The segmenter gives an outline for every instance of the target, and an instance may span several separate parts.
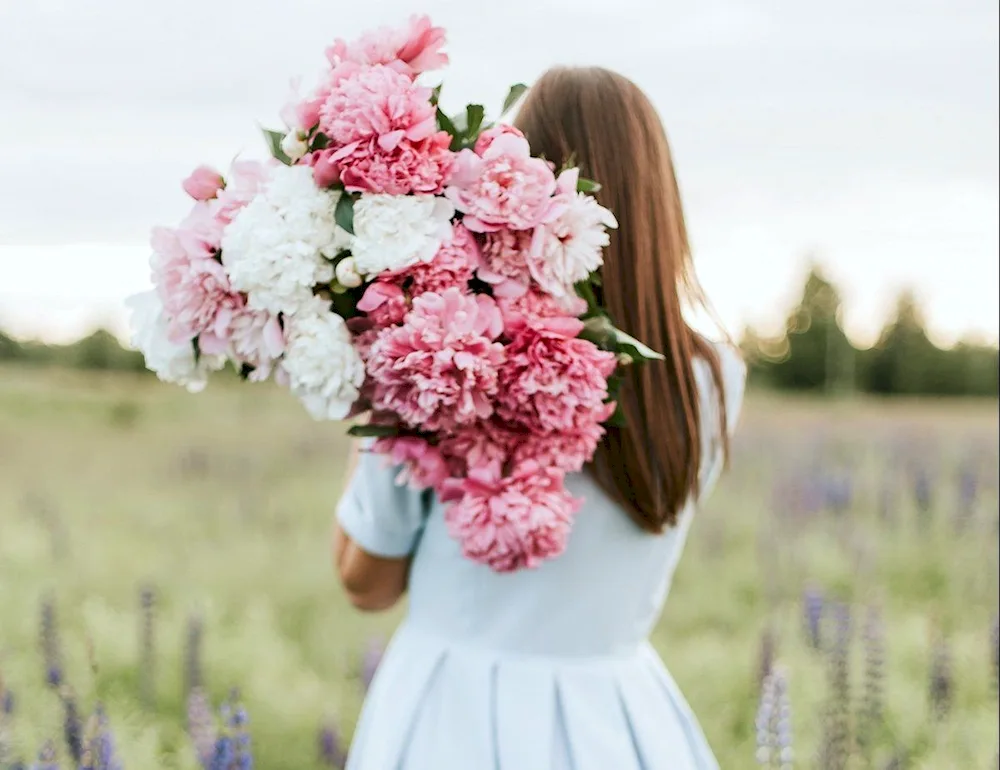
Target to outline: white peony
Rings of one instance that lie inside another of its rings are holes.
[[[352,257],[346,257],[336,264],[335,272],[337,281],[343,287],[350,289],[359,287],[363,282],[362,275],[358,272],[355,259]]]
[[[282,366],[292,391],[315,419],[340,420],[346,418],[357,398],[365,378],[365,365],[353,345],[344,319],[330,311],[328,302],[316,296],[288,320],[286,330],[287,342]]]
[[[536,227],[527,261],[532,278],[547,292],[557,298],[563,299],[576,296],[574,286],[585,279],[603,264],[603,250],[610,242],[607,228],[617,228],[617,221],[611,211],[603,207],[591,196],[582,193],[571,196],[565,211],[553,221]]]
[[[274,314],[295,312],[312,298],[314,286],[329,283],[333,277],[332,258],[350,246],[350,235],[336,225],[334,211],[339,198],[339,192],[316,188],[310,168],[303,166],[278,166],[273,171],[263,190],[239,213],[225,231],[222,242],[222,259],[234,289],[247,293],[249,307]]]
[[[202,355],[196,360],[194,344],[189,341],[179,345],[170,341],[167,334],[167,318],[160,298],[154,290],[128,297],[125,304],[131,311],[130,325],[132,345],[143,353],[147,367],[163,381],[182,385],[192,392],[199,392],[206,387],[209,374],[222,368],[227,361],[224,355]]]
[[[357,271],[363,275],[374,275],[386,271],[397,271],[433,259],[442,244],[450,241],[452,230],[450,221],[454,213],[454,207],[444,198],[431,195],[398,196],[379,194],[363,194],[354,206],[353,225],[355,235],[352,251]]]
[[[309,149],[307,139],[304,132],[300,130],[293,130],[288,132],[281,143],[281,149],[291,160],[296,161],[305,156]]]

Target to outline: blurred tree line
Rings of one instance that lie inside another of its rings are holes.
[[[922,311],[913,293],[906,290],[897,298],[896,308],[871,349],[859,349],[852,344],[842,328],[841,315],[842,300],[836,288],[815,265],[808,274],[800,300],[787,319],[783,333],[777,338],[762,337],[750,328],[745,333],[740,344],[750,365],[752,383],[781,390],[824,392],[834,394],[857,392],[884,394],[950,396],[996,396],[998,392],[998,348],[966,341],[945,350],[936,346],[928,336]]]
[[[894,313],[871,349],[856,349],[842,329],[840,293],[816,266],[808,274],[800,300],[787,319],[783,333],[777,338],[766,338],[748,328],[740,344],[750,364],[751,382],[759,387],[838,394],[857,392],[888,394],[952,396],[965,395],[994,396],[998,394],[998,348],[965,342],[948,349],[939,348],[930,340],[918,302],[911,292],[901,293]],[[115,336],[105,330],[98,330],[78,341],[67,345],[48,345],[37,342],[20,342],[0,332],[0,363],[69,367],[88,370],[145,372],[143,359],[140,353],[122,347]]]

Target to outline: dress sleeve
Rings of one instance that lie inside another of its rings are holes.
[[[423,528],[430,506],[426,494],[396,482],[400,469],[387,464],[385,457],[371,452],[367,446],[362,446],[355,471],[338,504],[336,515],[342,529],[358,546],[372,555],[387,558],[402,558],[413,552]]]
[[[717,392],[709,367],[705,366],[706,378],[702,386],[703,457],[701,468],[699,499],[704,500],[714,487],[723,469],[724,459],[722,448],[717,440],[719,421],[719,414]],[[746,381],[746,365],[740,355],[728,345],[721,345],[717,348],[719,356],[723,383],[727,430],[730,438],[733,436],[743,405]]]

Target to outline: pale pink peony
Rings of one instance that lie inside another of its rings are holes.
[[[499,572],[511,572],[519,569],[536,567],[544,560],[559,556],[565,549],[574,516],[581,502],[573,499],[565,489],[560,471],[530,462],[519,467],[510,476],[502,477],[491,471],[473,470],[463,484],[464,497],[445,511],[445,520],[449,533],[460,542],[464,556]]]
[[[219,191],[224,188],[225,183],[221,174],[213,168],[204,165],[196,168],[192,174],[183,181],[182,186],[185,192],[197,201],[207,201],[215,198]]]
[[[216,214],[215,201],[210,202],[198,202],[174,232],[185,254],[191,258],[199,258],[206,257],[216,254],[219,250],[225,225]]]
[[[459,222],[452,224],[452,239],[440,248],[432,260],[426,263],[422,262],[392,275],[390,279],[396,282],[407,281],[407,290],[412,297],[428,292],[441,292],[451,287],[458,287],[464,291],[473,276],[475,268],[479,261],[479,247],[473,234]]]
[[[611,211],[603,207],[591,196],[576,191],[579,174],[577,169],[569,169],[560,175],[557,186],[558,212],[536,228],[527,257],[528,266],[532,277],[544,290],[556,297],[565,298],[575,296],[574,284],[584,280],[603,264],[603,249],[611,242],[607,230],[617,227],[617,222]]]
[[[393,464],[404,466],[396,480],[397,484],[407,483],[415,489],[437,488],[448,476],[448,467],[439,449],[424,439],[417,437],[394,437],[380,439],[373,445],[373,451],[387,455]]]
[[[404,138],[416,143],[437,133],[436,110],[430,101],[431,89],[417,85],[406,76],[381,64],[361,69],[332,88],[320,110],[320,128],[339,152],[354,152],[355,146],[376,139],[381,150],[387,153],[397,147]]]
[[[490,417],[497,392],[498,371],[504,360],[504,346],[495,341],[502,331],[502,320],[494,301],[486,295],[467,295],[457,288],[450,288],[439,294],[431,292],[417,297],[402,326],[383,329],[372,346],[368,361],[368,372],[375,384],[374,407],[398,414],[404,424],[425,430],[450,432],[457,427]]]
[[[379,328],[401,324],[409,309],[405,293],[398,285],[385,281],[378,281],[370,284],[357,304],[357,309],[366,314],[368,318]]]
[[[384,27],[366,34],[352,44],[339,38],[327,51],[327,57],[334,69],[346,62],[368,65],[380,64],[389,65],[411,76],[443,67],[448,63],[448,56],[440,50],[445,42],[445,29],[438,27],[433,27],[429,17],[414,15],[406,26],[399,28]]]
[[[319,123],[320,108],[328,93],[328,88],[317,89],[312,95],[306,98],[302,98],[299,93],[299,83],[296,79],[292,84],[292,95],[280,112],[281,117],[286,126],[293,131],[301,131],[307,133]]]
[[[506,349],[507,360],[500,372],[496,409],[500,417],[540,434],[567,433],[606,419],[607,379],[617,366],[614,354],[599,349],[593,343],[574,337],[582,328],[582,323],[573,318],[550,318],[521,326]]]
[[[258,193],[268,178],[268,170],[265,164],[255,161],[235,161],[232,165],[227,179],[225,188],[218,194],[215,204],[214,213],[217,219],[224,224],[230,223],[237,213],[245,207]]]
[[[230,323],[228,332],[230,349],[230,354],[237,363],[253,368],[247,379],[256,382],[267,380],[285,349],[285,339],[283,330],[278,318],[268,313],[243,308],[235,313]]]
[[[155,282],[169,320],[167,330],[170,341],[177,345],[198,337],[199,347],[204,354],[213,355],[226,353],[231,322],[236,314],[244,308],[244,298],[232,290],[223,266],[217,260],[210,258],[193,259],[169,260],[159,264]]]
[[[485,234],[481,265],[477,273],[480,279],[492,285],[501,287],[498,293],[504,296],[518,296],[523,294],[531,279],[527,261],[527,254],[530,249],[532,240],[531,231],[502,228]]]
[[[482,156],[498,136],[505,135],[512,135],[523,139],[524,135],[520,130],[513,126],[508,124],[498,124],[483,131],[477,139],[474,149],[475,154]]]
[[[353,192],[369,192],[395,195],[418,194],[440,194],[449,179],[455,156],[450,149],[451,136],[446,132],[438,132],[420,141],[402,140],[389,150],[383,150],[378,140],[374,138],[327,155],[327,163],[335,169],[346,190]],[[318,185],[322,180],[323,171],[315,171]],[[324,167],[313,162],[314,169]]]
[[[481,158],[469,149],[458,154],[451,183],[445,193],[459,211],[465,214],[464,222],[469,229],[478,232],[492,232],[505,227],[515,230],[529,230],[557,214],[558,199],[552,198],[557,186],[551,167],[542,159],[532,158],[527,140],[514,135],[504,134],[494,138]]]

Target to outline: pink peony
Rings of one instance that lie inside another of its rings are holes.
[[[614,413],[616,407],[615,403],[605,403],[602,408],[592,415],[593,419],[582,424],[568,432],[554,432],[543,435],[525,434],[512,451],[512,460],[516,463],[533,461],[544,467],[552,467],[566,473],[573,473],[581,471],[585,465],[592,460],[597,447],[606,432],[602,424]]]
[[[399,484],[408,483],[412,487],[418,489],[437,488],[448,476],[448,467],[439,449],[420,437],[394,437],[380,439],[373,445],[373,451],[387,455],[395,465],[402,465],[403,469],[395,481]]]
[[[215,203],[215,216],[224,224],[230,223],[237,213],[249,203],[257,194],[266,182],[268,175],[267,167],[262,163],[255,161],[237,161],[232,164],[225,188],[219,194]]]
[[[483,131],[477,139],[474,149],[475,154],[482,156],[490,146],[495,138],[502,135],[510,135],[524,139],[524,134],[514,126],[506,124],[498,124]]]
[[[543,320],[555,318],[577,318],[587,311],[587,303],[576,295],[561,301],[547,294],[533,288],[517,296],[499,297],[497,301],[507,329],[511,330],[525,323],[530,325]]]
[[[228,332],[231,357],[240,364],[252,367],[253,371],[249,375],[248,379],[255,382],[265,381],[271,374],[276,362],[284,352],[285,346],[284,332],[278,318],[265,312],[252,311],[247,308],[243,308],[235,313],[230,323]]]
[[[430,262],[419,264],[391,276],[394,281],[409,280],[408,291],[413,297],[427,292],[442,292],[451,287],[458,287],[464,291],[473,276],[474,270],[479,261],[479,248],[474,236],[459,222],[452,224],[452,239],[442,246]]]
[[[406,76],[382,64],[364,68],[334,86],[320,110],[320,128],[339,152],[355,152],[355,145],[367,144],[372,138],[377,140],[379,149],[386,153],[396,148],[404,138],[416,143],[437,133],[436,110],[430,101],[431,89],[417,85]]]
[[[550,166],[543,160],[531,156],[529,145],[525,139],[509,134],[503,134],[494,138],[481,158],[469,149],[458,154],[451,184],[445,192],[457,209],[465,214],[464,222],[469,229],[478,232],[491,232],[506,227],[515,230],[529,230],[558,213],[553,195],[556,190],[556,181]]]
[[[504,360],[504,347],[496,339],[502,331],[502,321],[495,302],[486,295],[467,295],[457,288],[450,288],[439,294],[431,292],[417,297],[402,326],[383,329],[372,346],[368,361],[368,372],[374,382],[374,407],[398,414],[405,425],[426,430],[449,432],[460,426],[484,419],[491,414],[498,384],[498,371]]]
[[[452,434],[443,438],[439,444],[442,454],[448,463],[451,476],[460,479],[466,477],[472,468],[492,468],[499,472],[505,467],[525,434],[511,429],[494,417],[461,427]]]
[[[338,151],[331,148],[327,148],[310,153],[303,158],[301,163],[313,169],[313,175],[316,186],[322,189],[328,188],[340,183],[341,166],[339,161],[334,158]]]
[[[381,193],[394,195],[419,194],[440,194],[449,178],[455,155],[449,148],[452,137],[446,132],[438,132],[420,141],[402,140],[389,150],[383,150],[378,140],[373,138],[325,156],[329,165],[336,169],[336,173],[348,191]],[[319,184],[323,172],[315,171]],[[314,163],[316,170],[323,167]]]
[[[512,343],[506,347],[507,360],[500,372],[496,410],[499,417],[539,434],[566,433],[606,420],[607,379],[617,366],[614,354],[600,350],[593,343],[574,337],[582,329],[582,323],[573,318],[550,318],[516,328]]]
[[[199,166],[182,184],[184,191],[197,201],[207,201],[215,198],[217,194],[225,185],[222,175],[213,168],[206,166]]]
[[[405,294],[400,287],[392,283],[381,281],[377,281],[369,285],[356,307],[362,312],[379,328],[397,325],[403,322],[405,316],[409,309]]]
[[[402,72],[411,76],[443,67],[448,63],[448,57],[440,50],[445,42],[445,29],[433,26],[428,16],[412,16],[407,26],[399,28],[384,27],[369,33],[352,43],[339,39],[327,50],[327,58],[335,69],[346,62],[368,65],[382,64],[392,66]]]
[[[503,478],[491,471],[473,470],[463,484],[464,497],[445,511],[445,520],[449,533],[460,542],[464,556],[500,572],[537,567],[543,560],[555,557],[564,551],[569,535],[573,518],[581,503],[567,493],[563,484],[563,476],[559,471],[530,462],[518,467],[512,475]]]
[[[527,262],[527,255],[531,245],[531,231],[521,231],[502,228],[485,234],[482,256],[481,266],[477,273],[480,279],[495,286],[502,286],[500,294],[516,296],[522,294],[531,280]],[[510,282],[517,286],[509,286]]]

